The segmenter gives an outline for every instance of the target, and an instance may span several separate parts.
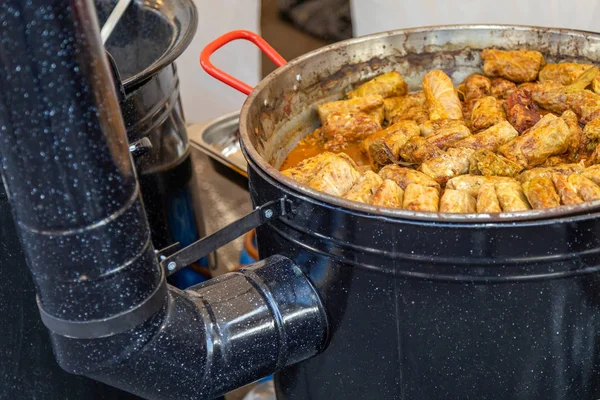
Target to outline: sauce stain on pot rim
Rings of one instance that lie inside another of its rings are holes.
[[[315,123],[314,104],[340,97],[349,87],[379,73],[397,68],[413,88],[427,69],[423,64],[414,62],[426,52],[426,61],[441,69],[452,71],[454,81],[480,69],[479,50],[486,47],[505,48],[527,48],[540,50],[552,62],[571,59],[599,61],[596,54],[600,54],[600,34],[573,30],[512,25],[446,25],[385,32],[347,40],[326,46],[308,53],[275,70],[259,83],[245,101],[240,114],[240,128],[241,146],[246,158],[272,178],[308,198],[346,209],[387,218],[437,222],[477,224],[484,223],[501,224],[532,221],[581,218],[592,218],[591,214],[600,210],[600,201],[596,201],[544,210],[489,214],[460,214],[419,212],[377,207],[347,200],[310,189],[286,177],[273,166],[284,151],[299,141]]]

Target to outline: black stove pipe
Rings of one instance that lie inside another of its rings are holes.
[[[33,275],[40,294],[39,300],[45,312],[69,320],[101,319],[124,311],[146,298],[161,285],[161,272],[155,261],[134,171],[131,163],[113,83],[106,71],[107,65],[101,44],[93,39],[94,15],[86,10],[86,1],[67,2],[53,0],[55,7],[43,6],[44,1],[33,2],[39,6],[27,6],[25,2],[4,1],[0,7],[0,20],[8,25],[0,31],[1,61],[2,130],[0,140],[5,183]],[[102,300],[102,307],[89,307],[98,300]],[[82,19],[77,23],[71,18],[77,15]]]
[[[85,375],[150,399],[209,399],[313,355],[324,347],[327,327],[325,314],[315,289],[295,265],[283,257],[273,257],[239,272],[218,278],[183,292],[166,285],[163,271],[157,262],[130,155],[115,90],[102,47],[93,3],[88,0],[5,0],[0,3],[0,149],[3,178],[27,261],[37,289],[40,315],[51,332],[55,355],[60,365],[69,372]]]

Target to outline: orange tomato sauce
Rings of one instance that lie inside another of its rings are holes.
[[[286,169],[296,167],[301,161],[327,151],[321,144],[307,143],[305,141],[301,141],[288,155],[280,167],[282,171]],[[360,166],[369,164],[368,158],[366,156],[360,149],[360,143],[351,143],[341,151],[331,151],[334,153],[345,153],[349,156]]]

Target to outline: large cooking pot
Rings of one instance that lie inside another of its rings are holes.
[[[349,86],[393,69],[400,71],[412,89],[417,89],[424,74],[431,69],[444,69],[456,83],[481,68],[480,50],[487,47],[510,49],[524,48],[540,50],[550,62],[571,59],[588,62],[600,62],[600,34],[537,27],[466,25],[392,31],[345,41],[316,50],[283,65],[285,61],[255,34],[238,30],[218,39],[204,49],[200,62],[209,73],[249,95],[240,115],[241,145],[247,159],[250,191],[255,206],[285,197],[295,210],[258,227],[258,245],[261,258],[281,253],[299,264],[317,288],[325,304],[331,325],[328,348],[320,355],[279,372],[275,377],[278,399],[431,399],[595,400],[600,397],[600,217],[598,202],[550,210],[496,215],[447,215],[377,208],[317,192],[284,177],[277,168],[301,138],[319,125],[315,104],[340,98]],[[209,61],[210,54],[228,41],[241,38],[254,41],[282,66],[252,88],[216,69]]]

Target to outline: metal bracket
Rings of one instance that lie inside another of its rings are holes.
[[[168,257],[169,257],[181,249],[181,244],[178,242],[176,242],[159,250],[155,250],[155,254],[159,261],[160,262],[164,260]]]
[[[165,270],[167,275],[171,275],[207,255],[240,236],[274,219],[291,214],[293,210],[291,201],[284,197],[264,204],[247,215],[214,233],[199,240],[169,256],[161,261],[161,265]]]
[[[136,158],[149,152],[152,148],[152,144],[150,140],[146,137],[144,137],[139,140],[134,142],[129,145],[129,150],[133,157]]]

